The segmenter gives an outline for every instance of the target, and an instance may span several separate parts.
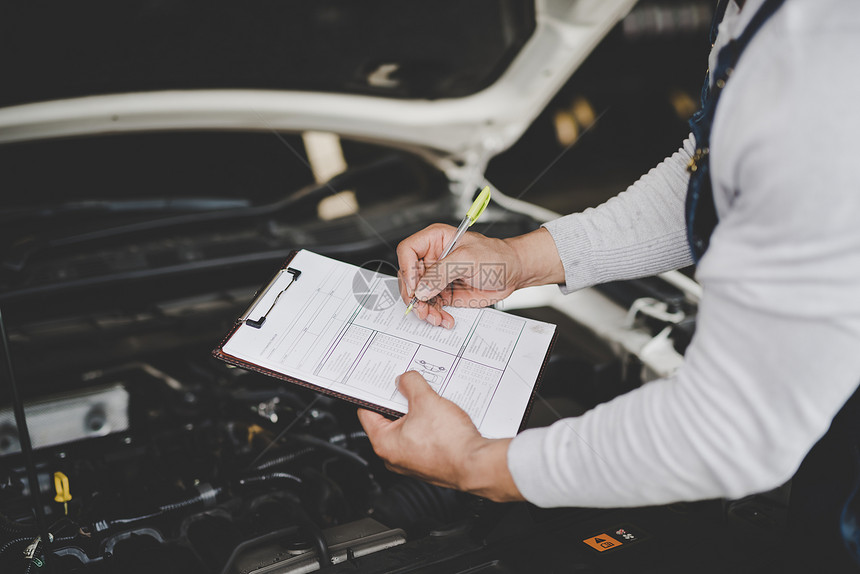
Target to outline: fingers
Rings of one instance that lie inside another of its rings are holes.
[[[474,454],[484,451],[483,446],[487,440],[482,437],[467,413],[454,403],[439,396],[417,371],[408,371],[397,378],[398,391],[407,399],[409,406],[408,413],[396,421],[389,421],[377,414],[366,410],[359,410],[358,415],[375,451],[390,470],[415,477],[448,488],[471,488],[476,482],[470,478],[474,475],[484,476],[485,465],[469,472],[469,467],[475,463]],[[506,449],[499,452],[495,467],[489,469],[492,475],[500,474],[507,468]]]
[[[456,233],[456,227],[440,224],[434,224],[403,240],[398,246],[396,250],[399,268],[403,273],[403,280],[408,293],[414,293],[417,284],[424,271],[423,266],[418,264],[425,259],[432,261],[437,260],[444,249],[446,241]]]
[[[398,270],[398,287],[400,292],[401,300],[408,305],[411,301],[412,297],[414,293],[408,286],[405,279],[405,274],[402,270]]]
[[[436,393],[419,373],[413,370],[405,373],[396,378],[396,383],[400,392],[407,400],[410,406],[424,401],[426,396],[439,397]],[[358,409],[357,413],[359,421],[371,440],[390,430],[393,426],[395,427],[405,419],[391,420],[378,413],[365,409]]]
[[[372,442],[389,428],[391,424],[395,422],[378,413],[365,409],[360,408],[357,412],[358,419],[368,436]]]
[[[446,311],[440,308],[439,311],[441,318],[441,326],[447,329],[453,329],[455,322],[453,316]]]
[[[421,277],[415,290],[415,294],[421,301],[426,301],[442,293],[444,298],[449,296],[444,291],[450,284],[459,279],[470,280],[475,273],[478,259],[469,246],[464,245],[456,247],[444,260],[438,261],[427,267]]]
[[[436,393],[423,377],[417,372],[413,370],[400,375],[397,379],[398,390],[408,401],[410,408],[424,401],[430,396],[438,398]]]
[[[394,464],[391,458],[392,452],[397,450],[396,446],[402,437],[403,427],[409,414],[397,420],[391,420],[375,412],[364,409],[358,409],[357,414],[360,423],[364,429],[376,453],[388,462]],[[410,371],[396,378],[398,389],[407,399],[410,409],[420,408],[426,402],[429,395],[438,398],[438,396],[421,375],[414,371]]]
[[[442,308],[444,304],[438,297],[430,302],[419,302],[415,307],[420,309],[417,316],[435,326],[441,326],[447,329],[452,329],[455,323],[453,316]]]
[[[399,269],[398,276],[402,284],[401,292],[406,293],[406,300],[412,296],[408,294],[413,293],[419,277],[418,272],[418,263],[421,259],[418,249],[422,247],[421,245],[415,245],[414,235],[399,243],[396,251]]]
[[[439,307],[430,302],[425,302],[419,301],[416,306],[420,306],[420,310],[418,317],[428,322],[432,325],[437,326],[441,325],[441,317]]]
[[[401,298],[408,306],[411,302],[414,296],[418,295],[419,300],[412,310],[419,319],[428,321],[432,325],[452,329],[455,323],[453,316],[441,307],[453,304],[453,289],[449,292],[446,288],[456,279],[469,278],[474,271],[474,254],[462,245],[453,251],[443,262],[425,268],[425,260],[429,262],[436,261],[443,251],[448,241],[454,237],[456,229],[448,225],[434,224],[402,241],[397,247],[398,265],[398,286]],[[465,242],[471,240],[466,236]]]

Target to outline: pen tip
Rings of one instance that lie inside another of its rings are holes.
[[[404,314],[404,316],[408,315],[412,309],[414,304],[410,303],[407,308]]]

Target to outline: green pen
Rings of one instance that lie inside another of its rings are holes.
[[[453,239],[443,251],[439,259],[439,262],[446,257],[453,249],[458,241],[472,224],[473,225],[478,218],[484,211],[490,200],[491,192],[489,186],[485,186],[473,203],[463,220],[459,225],[456,233]],[[403,316],[408,315],[418,301],[418,298],[414,295]]]

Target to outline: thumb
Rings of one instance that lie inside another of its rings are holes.
[[[359,421],[370,439],[372,440],[376,438],[380,432],[384,432],[394,421],[392,421],[380,414],[366,409],[360,408],[357,413]]]
[[[425,271],[415,290],[415,294],[421,301],[427,301],[441,292],[451,283],[458,279],[469,278],[473,276],[475,263],[473,258],[470,258],[466,249],[461,247],[456,249],[447,257],[428,267]]]
[[[400,392],[407,400],[410,406],[428,395],[437,396],[436,393],[419,373],[413,370],[400,375],[397,380],[398,388]]]

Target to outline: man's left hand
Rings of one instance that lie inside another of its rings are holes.
[[[410,371],[397,378],[398,389],[408,401],[408,413],[401,418],[393,421],[371,411],[359,409],[358,416],[377,454],[385,461],[388,468],[402,474],[412,475],[437,485],[469,492],[498,501],[523,500],[507,467],[507,449],[511,439],[490,440],[482,437],[468,415],[454,403],[439,396],[418,372]]]

